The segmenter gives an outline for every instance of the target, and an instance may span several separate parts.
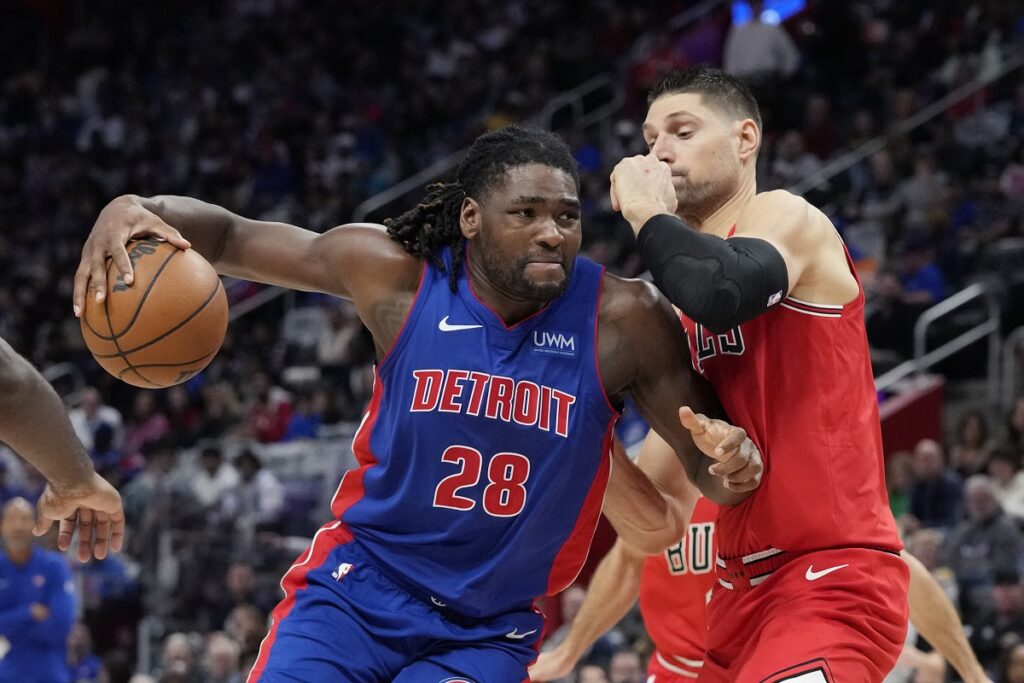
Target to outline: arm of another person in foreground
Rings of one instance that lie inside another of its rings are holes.
[[[37,536],[45,533],[55,520],[60,522],[58,544],[62,551],[69,548],[76,525],[79,531],[78,558],[84,562],[92,551],[98,559],[105,557],[109,548],[119,552],[123,542],[124,516],[120,497],[116,490],[96,473],[90,460],[74,431],[61,400],[50,385],[29,362],[14,351],[4,340],[0,339],[0,439],[39,471],[48,482],[38,504]]]
[[[622,450],[615,444],[612,472],[605,498],[603,512],[617,532],[620,543],[625,543],[640,555],[654,555],[677,543],[683,536],[700,493],[688,479],[672,447],[654,431],[650,429],[644,441],[636,463],[631,462]],[[652,509],[665,517],[661,525],[638,525],[636,520],[649,520]]]
[[[953,666],[966,683],[983,683],[989,680],[968,642],[959,616],[945,592],[919,560],[905,550],[900,553],[910,570],[909,600],[911,621],[920,634]]]
[[[565,640],[551,652],[542,652],[535,664],[530,667],[529,673],[531,681],[548,681],[558,679],[570,674],[578,661],[599,638],[623,618],[635,602],[639,594],[643,555],[629,548],[620,538],[599,564],[591,580],[585,598]]]
[[[721,411],[710,386],[693,371],[687,352],[688,346],[682,327],[670,304],[650,283],[607,276],[601,302],[601,314],[598,343],[602,379],[609,395],[631,392],[642,418],[675,450],[688,477],[707,498],[720,505],[735,505],[747,498],[760,482],[762,467],[760,455],[740,428],[728,426],[724,431],[717,429],[722,425],[695,413],[717,413]],[[715,437],[724,437],[729,443],[713,444]],[[639,525],[652,526],[638,519]]]

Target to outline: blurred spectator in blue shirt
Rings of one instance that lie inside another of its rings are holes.
[[[20,683],[70,683],[65,644],[75,619],[75,601],[70,570],[63,555],[35,546],[32,530],[35,524],[35,509],[23,498],[14,498],[3,507],[0,530],[5,550],[0,556],[0,649],[7,650],[0,660],[0,681],[16,681]]]

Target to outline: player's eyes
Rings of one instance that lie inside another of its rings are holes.
[[[526,218],[531,218],[535,216],[534,210],[529,208],[524,208],[522,209],[515,209],[509,212],[510,214]]]

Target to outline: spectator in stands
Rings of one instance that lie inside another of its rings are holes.
[[[915,154],[913,164],[914,172],[912,176],[902,181],[896,188],[896,198],[903,210],[904,229],[914,233],[925,234],[930,230],[934,213],[942,210],[947,196],[948,179],[937,170],[933,151],[925,149],[918,149]]]
[[[201,392],[203,406],[196,429],[195,433],[196,439],[218,439],[229,435],[238,430],[243,421],[243,413],[236,390],[227,381],[220,381],[204,386]]]
[[[819,160],[824,161],[829,160],[838,150],[842,142],[842,132],[836,122],[837,117],[833,115],[831,102],[825,95],[818,93],[809,96],[806,101],[804,112],[803,126],[801,130],[803,140],[809,153]],[[870,130],[870,114],[867,122],[862,121],[860,131]],[[851,148],[856,148],[856,139],[849,143]]]
[[[800,132],[795,130],[790,130],[783,134],[778,146],[778,152],[772,164],[772,177],[771,186],[777,188],[785,188],[813,175],[821,169],[821,162],[815,155],[806,149],[803,138]]]
[[[1019,454],[1024,453],[1024,396],[1018,396],[1014,402],[1012,407],[1007,416],[1007,446],[1014,452]]]
[[[215,632],[208,636],[206,642],[206,650],[203,657],[205,673],[202,683],[242,683],[242,675],[239,668],[240,656],[238,644],[223,632]]]
[[[609,683],[644,683],[646,679],[643,663],[638,653],[629,649],[624,649],[616,652],[612,657],[609,667]]]
[[[322,421],[322,417],[326,397],[322,393],[313,395],[308,392],[301,392],[297,399],[286,429],[281,441],[290,441],[298,439],[315,439]],[[314,403],[315,398],[319,404]]]
[[[78,623],[73,626],[67,640],[67,661],[71,683],[107,683],[109,677],[101,659],[94,654],[91,635],[87,626],[82,623]]]
[[[225,630],[232,639],[240,645],[240,655],[243,661],[258,654],[260,644],[266,631],[266,620],[264,615],[257,607],[251,605],[240,605],[232,610],[225,621]]]
[[[910,514],[919,524],[928,527],[952,528],[959,518],[962,493],[960,480],[945,464],[942,447],[934,440],[923,439],[916,446],[914,452],[914,472],[916,480],[911,491]]]
[[[263,467],[261,460],[251,449],[245,449],[235,458],[234,465],[241,478],[230,497],[230,513],[236,520],[236,525],[252,530],[278,530],[284,510],[284,487],[273,472]]]
[[[210,444],[201,448],[198,463],[198,467],[191,477],[193,496],[202,508],[209,511],[220,510],[224,503],[226,497],[238,487],[240,480],[239,473],[232,464],[224,461],[223,454],[219,446]]]
[[[1020,522],[1024,522],[1024,473],[1020,469],[1020,458],[1015,452],[1005,448],[995,449],[990,457],[988,465],[988,473],[992,480],[995,494],[1004,510]]]
[[[732,26],[727,33],[724,47],[723,66],[726,71],[748,81],[752,87],[774,85],[794,75],[800,63],[800,52],[785,29],[777,23],[769,23],[764,20],[763,1],[751,1],[752,17],[749,22]]]
[[[1002,653],[1020,642],[1024,629],[1024,586],[1021,585],[1019,571],[1006,569],[996,574],[991,592],[992,606],[979,612],[970,624],[970,642],[982,665],[988,670],[995,670],[999,663]]]
[[[291,414],[290,398],[282,388],[273,385],[267,373],[257,373],[250,386],[250,401],[247,416],[247,423],[251,435],[261,443],[273,443],[281,440],[287,428]]]
[[[275,606],[278,596],[269,594],[260,588],[255,571],[251,565],[245,562],[233,562],[222,579],[219,579],[210,586],[217,592],[209,598],[210,610],[209,623],[216,629],[225,628],[228,619],[237,607],[251,605],[263,612],[267,612]]]
[[[1007,516],[998,503],[992,482],[986,475],[973,475],[964,485],[966,519],[957,526],[948,538],[944,552],[948,566],[952,569],[959,583],[961,604],[965,617],[974,616],[978,610],[987,606],[995,577],[1000,574],[1007,575],[1018,571],[1024,557],[1024,537],[1015,522]]]
[[[593,663],[584,663],[579,668],[575,679],[576,683],[610,683],[606,670],[600,665]]]
[[[78,406],[69,410],[69,417],[76,434],[86,450],[92,452],[94,445],[94,441],[97,431],[105,426],[110,433],[109,444],[114,447],[119,445],[123,436],[123,421],[120,412],[111,406],[105,405],[99,390],[94,387],[86,387],[82,392]]]
[[[162,683],[168,680],[180,681],[184,683],[201,683],[200,673],[196,664],[196,649],[190,636],[181,632],[176,632],[167,636],[164,643],[161,661],[161,669],[158,674],[158,680]]]
[[[0,506],[4,505],[10,500],[16,498],[27,498],[27,494],[24,489],[9,482],[10,475],[8,462],[0,457]]]
[[[992,448],[988,433],[988,424],[985,414],[978,410],[972,410],[965,414],[958,423],[955,443],[950,449],[950,458],[952,466],[961,478],[965,479],[973,475],[986,472]]]
[[[998,678],[998,683],[1024,683],[1024,643],[1018,643],[1011,646],[1004,652],[1000,667],[1000,674]]]
[[[182,384],[168,389],[166,394],[167,406],[166,414],[170,425],[172,438],[175,444],[180,448],[189,448],[195,445],[199,423],[199,414],[193,405],[188,393]]]
[[[132,416],[126,429],[124,444],[125,454],[129,457],[135,457],[141,454],[147,445],[160,440],[167,436],[170,430],[170,424],[166,416],[157,409],[156,396],[153,391],[139,391],[135,396],[133,406]]]
[[[0,635],[7,651],[0,660],[0,681],[18,681],[26,683],[62,683],[70,681],[66,660],[66,640],[75,621],[75,596],[70,570],[64,555],[36,546],[32,532],[36,522],[35,510],[25,499],[15,498],[5,504],[0,512],[0,539],[4,542],[0,554]]]
[[[926,308],[946,298],[946,279],[935,259],[935,249],[927,236],[920,234],[914,234],[908,236],[899,246],[897,251],[899,277],[904,290],[904,301]]]
[[[891,455],[886,464],[886,483],[890,506],[895,518],[899,521],[910,511],[911,494],[914,482],[913,456],[908,451],[899,451]]]

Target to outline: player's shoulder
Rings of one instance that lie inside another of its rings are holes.
[[[349,223],[336,226],[319,236],[324,252],[347,256],[347,260],[353,260],[364,268],[370,269],[384,278],[396,278],[409,280],[415,286],[418,282],[423,265],[423,258],[412,253],[407,249],[408,245],[392,237],[384,225],[373,223]]]
[[[821,238],[830,234],[832,225],[827,216],[803,197],[784,190],[773,190],[755,194],[743,209],[737,225],[737,234],[756,233],[770,229],[773,234],[789,234],[804,240],[812,240]]]
[[[645,280],[634,278],[625,278],[606,272],[603,277],[599,311],[601,321],[619,320],[665,308],[668,304],[654,284]]]

